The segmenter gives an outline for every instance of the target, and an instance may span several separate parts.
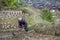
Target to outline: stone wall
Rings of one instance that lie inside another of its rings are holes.
[[[20,10],[1,10],[0,13],[0,29],[6,29],[13,28],[17,28],[17,20],[19,19],[16,19],[22,15],[22,11]]]

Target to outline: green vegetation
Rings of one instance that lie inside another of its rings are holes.
[[[49,10],[50,9],[45,8],[41,10],[43,11],[39,12],[41,13],[40,18],[41,16],[40,21],[42,17],[42,19],[43,19],[41,23],[35,23],[33,26],[32,24],[30,28],[29,26],[29,30],[33,30],[38,33],[46,34],[51,35],[60,36],[60,30],[59,32],[60,28],[60,22],[59,21],[55,21],[60,18],[60,12],[54,12],[54,13]],[[30,17],[31,17],[31,16],[30,15]],[[53,18],[53,16],[54,16],[54,17]],[[58,19],[58,17],[59,17],[59,18]],[[30,18],[29,19],[30,21]],[[45,21],[44,22],[44,20],[45,20]],[[31,20],[31,22],[32,22],[32,21]]]
[[[60,12],[57,12],[55,15],[56,17],[60,19]]]
[[[30,27],[29,27],[29,30],[34,30],[35,32],[37,32],[37,33],[42,33],[42,34],[50,34],[50,35],[60,35],[59,29],[60,30],[60,22],[59,21],[56,22],[54,19],[55,18],[56,20],[58,19],[56,19],[57,18],[59,17],[60,18],[60,12],[57,13],[52,13],[52,12],[50,12],[50,10],[46,8],[42,9],[42,11],[40,12],[40,10],[34,9],[29,7],[30,8],[26,7],[26,9],[23,8],[24,10],[22,10],[23,11],[24,16],[26,19],[28,23],[28,24]],[[9,18],[4,20],[0,20],[1,22],[0,23],[4,22],[3,23],[7,23],[8,24],[9,21],[9,24],[14,24],[15,23],[17,24],[16,22],[17,22],[17,18]],[[44,19],[42,21],[40,21],[41,20],[41,18]],[[49,22],[54,22],[53,24],[52,23],[51,24]],[[5,32],[11,32],[9,30]],[[55,16],[53,19],[53,16]],[[22,6],[24,6],[23,4]],[[41,13],[41,16],[40,13]],[[21,4],[20,5],[21,6]],[[27,14],[25,15],[25,14]],[[35,17],[37,17],[35,18]],[[40,17],[42,17],[40,18]],[[44,21],[44,20],[46,20]],[[38,23],[38,22],[40,22]],[[57,25],[55,26],[55,25]],[[55,17],[56,17],[56,18]],[[38,20],[39,20],[39,21]],[[38,22],[37,21],[38,21]],[[59,22],[59,23],[58,23]],[[14,30],[15,31],[15,30]],[[2,32],[2,31],[1,32]]]
[[[42,19],[48,21],[49,22],[53,22],[54,20],[53,21],[53,16],[49,9],[45,8],[43,10],[42,8],[41,17]]]
[[[1,2],[1,6],[6,7],[12,8],[21,7],[22,5],[22,7],[27,5],[22,4],[20,4],[19,5],[18,0],[2,0]],[[27,0],[23,0],[22,2],[26,1]]]
[[[2,5],[4,6],[11,7],[15,7],[19,5],[17,0],[2,0]]]
[[[28,20],[30,25],[33,25],[35,23],[33,18],[31,18]]]

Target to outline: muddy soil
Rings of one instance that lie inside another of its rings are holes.
[[[19,32],[14,32],[15,35],[12,35],[12,33],[0,33],[0,40],[60,40],[60,37],[50,35],[46,35],[40,34],[33,32],[28,33],[24,32],[21,32],[17,33]]]

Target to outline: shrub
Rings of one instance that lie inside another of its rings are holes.
[[[41,17],[42,19],[48,21],[49,22],[53,22],[54,21],[52,16],[53,16],[49,9],[45,8],[43,10],[42,8]]]

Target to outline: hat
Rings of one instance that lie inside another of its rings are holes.
[[[22,18],[18,18],[18,20],[22,20]]]

